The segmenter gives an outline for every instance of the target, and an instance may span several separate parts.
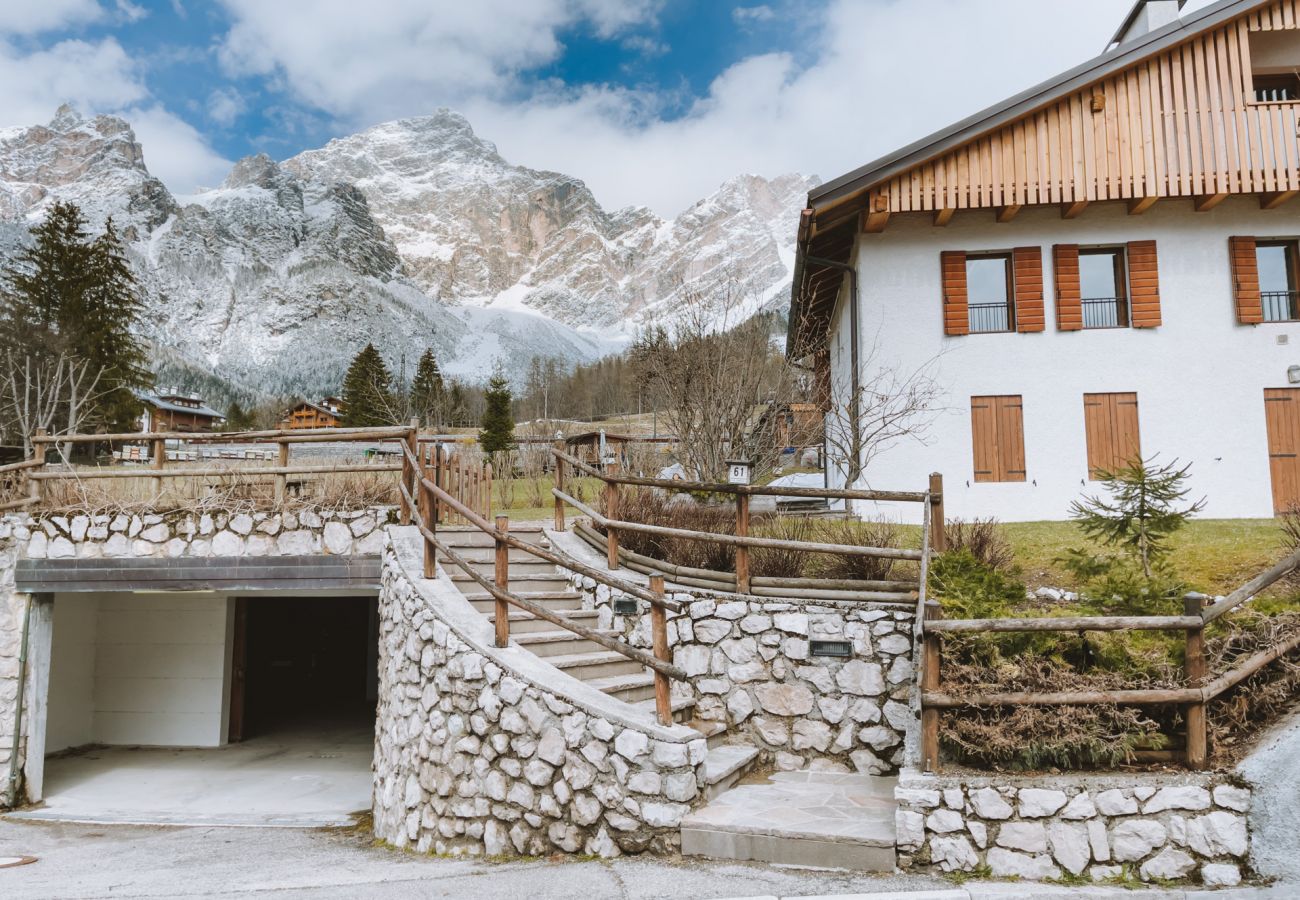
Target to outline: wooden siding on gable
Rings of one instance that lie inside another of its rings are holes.
[[[1008,125],[917,166],[871,190],[868,209],[898,212],[988,208],[1011,210],[1031,204],[1062,204],[1076,208],[1093,201],[1128,200],[1141,210],[1160,197],[1200,197],[1206,209],[1224,195],[1244,193],[1285,194],[1300,189],[1300,102],[1254,102],[1249,35],[1253,31],[1300,29],[1300,0],[1279,0],[1272,7],[1249,14],[1137,64]]]

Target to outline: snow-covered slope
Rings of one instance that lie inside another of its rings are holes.
[[[432,346],[446,371],[478,380],[499,365],[509,373],[521,373],[535,355],[583,362],[615,347],[647,319],[669,320],[683,304],[683,285],[725,279],[741,286],[754,307],[781,293],[788,283],[796,214],[812,181],[795,175],[769,181],[742,175],[668,223],[644,208],[607,213],[578,179],[510,165],[457,114],[448,112],[381,125],[278,164],[264,155],[241,160],[219,188],[176,198],[148,172],[143,151],[127,123],[114,117],[84,118],[65,106],[47,126],[0,130],[0,258],[11,254],[53,200],[78,202],[96,228],[110,215],[126,240],[147,301],[146,330],[170,379],[222,383],[240,393],[334,392],[347,362],[366,341],[374,341],[396,367]]]

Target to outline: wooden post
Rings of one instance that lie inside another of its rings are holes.
[[[1204,702],[1188,703],[1185,709],[1186,731],[1186,763],[1189,769],[1200,770],[1206,767],[1208,749],[1207,734],[1206,708]],[[1207,663],[1204,638],[1203,624],[1185,631],[1185,673],[1189,688],[1202,687],[1207,673]],[[1190,593],[1184,598],[1184,615],[1202,617],[1206,598],[1202,594]]]
[[[927,772],[939,772],[939,709],[925,706],[922,700],[921,713],[921,769]],[[920,688],[922,692],[937,691],[940,686],[941,645],[939,633],[926,630],[923,635],[923,655]],[[936,601],[927,601],[925,611],[926,622],[942,618],[942,609]]]
[[[415,486],[417,482],[418,468],[411,463],[411,458],[416,456],[418,448],[418,429],[419,423],[417,418],[412,418],[409,423],[408,431],[403,440],[406,449],[410,453],[402,452],[402,469],[400,475],[403,487],[413,495]],[[405,526],[411,524],[413,510],[406,498],[406,492],[399,491],[400,524]]]
[[[735,549],[735,571],[737,583],[737,591],[742,594],[750,594],[750,570],[749,547],[737,545]],[[750,512],[750,499],[748,494],[736,494],[736,536],[745,537],[749,536]]]
[[[441,444],[434,444],[433,451],[434,468],[432,482],[445,490],[443,458],[443,452]],[[434,527],[441,522],[441,502],[435,495],[432,518]]]
[[[650,608],[651,620],[652,645],[655,658],[664,662],[672,662],[668,646],[665,608],[657,603],[652,603]],[[655,670],[654,677],[656,712],[659,723],[666,726],[673,725],[670,685],[667,675]],[[663,575],[654,574],[649,577],[649,588],[657,598],[663,598],[665,590],[665,580]]]
[[[489,462],[483,465],[481,472],[481,482],[482,514],[485,518],[491,516],[491,494],[493,471],[493,465]]]
[[[939,473],[932,473],[929,478],[929,492],[931,496],[930,535],[930,548],[932,553],[943,553],[947,550],[945,526],[943,490],[943,476]]]
[[[153,455],[152,466],[155,472],[160,473],[166,465],[166,454],[165,439],[153,439],[152,444],[152,451]],[[153,499],[155,503],[160,499],[162,492],[162,479],[161,474],[155,474],[153,481]]]
[[[426,485],[428,471],[427,448],[420,450],[418,455],[421,465],[417,470],[416,494],[418,506],[418,519],[430,531],[436,530],[433,512],[435,500],[431,490]],[[423,573],[426,580],[436,576],[436,549],[429,537],[423,537]]]
[[[287,487],[287,475],[282,473],[275,476],[274,500],[277,506],[282,505],[285,499]],[[286,441],[278,441],[277,466],[282,469],[288,467],[290,451],[290,444]]]
[[[604,488],[605,509],[604,513],[607,519],[618,519],[619,491],[618,483],[606,482]],[[606,528],[607,542],[607,568],[611,570],[617,569],[619,565],[618,550],[619,546],[617,532],[613,526],[607,524]]]
[[[565,503],[558,497],[554,497],[554,513],[553,526],[555,531],[564,531],[566,526],[565,519]],[[561,491],[565,491],[565,461],[561,458],[555,456],[555,487]],[[564,446],[562,442],[556,441],[556,450],[563,452]]]
[[[509,547],[499,536],[495,541],[495,585],[502,590],[509,590]],[[496,647],[501,648],[507,647],[509,643],[509,604],[500,598],[495,599],[495,627]],[[509,520],[507,516],[501,515],[495,518],[497,532],[509,532]]]
[[[47,444],[39,442],[33,442],[32,446],[33,452],[33,459],[42,465],[39,467],[35,467],[30,471],[29,475],[44,467],[47,451]],[[39,503],[42,495],[41,480],[28,477],[29,495],[34,505]],[[46,437],[46,428],[36,428],[35,437]]]

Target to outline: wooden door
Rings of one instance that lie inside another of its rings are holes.
[[[1279,514],[1292,506],[1300,504],[1300,388],[1281,388],[1277,389],[1265,389],[1264,396],[1269,459],[1274,512]]]
[[[1141,453],[1137,394],[1130,392],[1084,394],[1085,431],[1087,446],[1087,462],[1090,479],[1096,480],[1102,471],[1112,472],[1140,458]]]
[[[236,602],[232,643],[232,669],[229,710],[228,739],[229,743],[238,743],[244,739],[246,728],[246,708],[248,606],[249,598],[239,597]]]

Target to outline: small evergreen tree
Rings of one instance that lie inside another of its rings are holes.
[[[491,378],[485,395],[486,407],[481,422],[479,441],[481,447],[485,453],[494,454],[512,449],[514,445],[514,424],[512,412],[512,394],[508,381],[499,374]]]
[[[345,427],[373,427],[397,424],[394,412],[395,406],[392,388],[392,376],[379,353],[369,342],[357,355],[350,365],[344,379],[342,397],[343,406],[342,423]]]
[[[1167,539],[1205,506],[1205,498],[1179,508],[1191,490],[1185,484],[1191,464],[1178,468],[1177,461],[1161,466],[1156,466],[1156,456],[1144,461],[1139,457],[1114,471],[1101,470],[1096,475],[1110,495],[1108,499],[1088,495],[1071,503],[1071,516],[1088,537],[1109,546],[1122,548],[1138,560],[1145,578],[1151,579],[1153,566],[1168,554]]]
[[[445,414],[445,389],[440,371],[431,349],[427,349],[420,358],[410,391],[410,406],[412,414],[418,417],[422,425],[438,425]]]
[[[227,410],[225,417],[224,429],[230,431],[239,431],[252,430],[255,425],[255,417],[253,411],[247,410],[236,400],[232,400]]]
[[[453,380],[448,396],[448,417],[452,426],[463,427],[469,424],[469,417],[468,404],[463,385],[458,381]]]

